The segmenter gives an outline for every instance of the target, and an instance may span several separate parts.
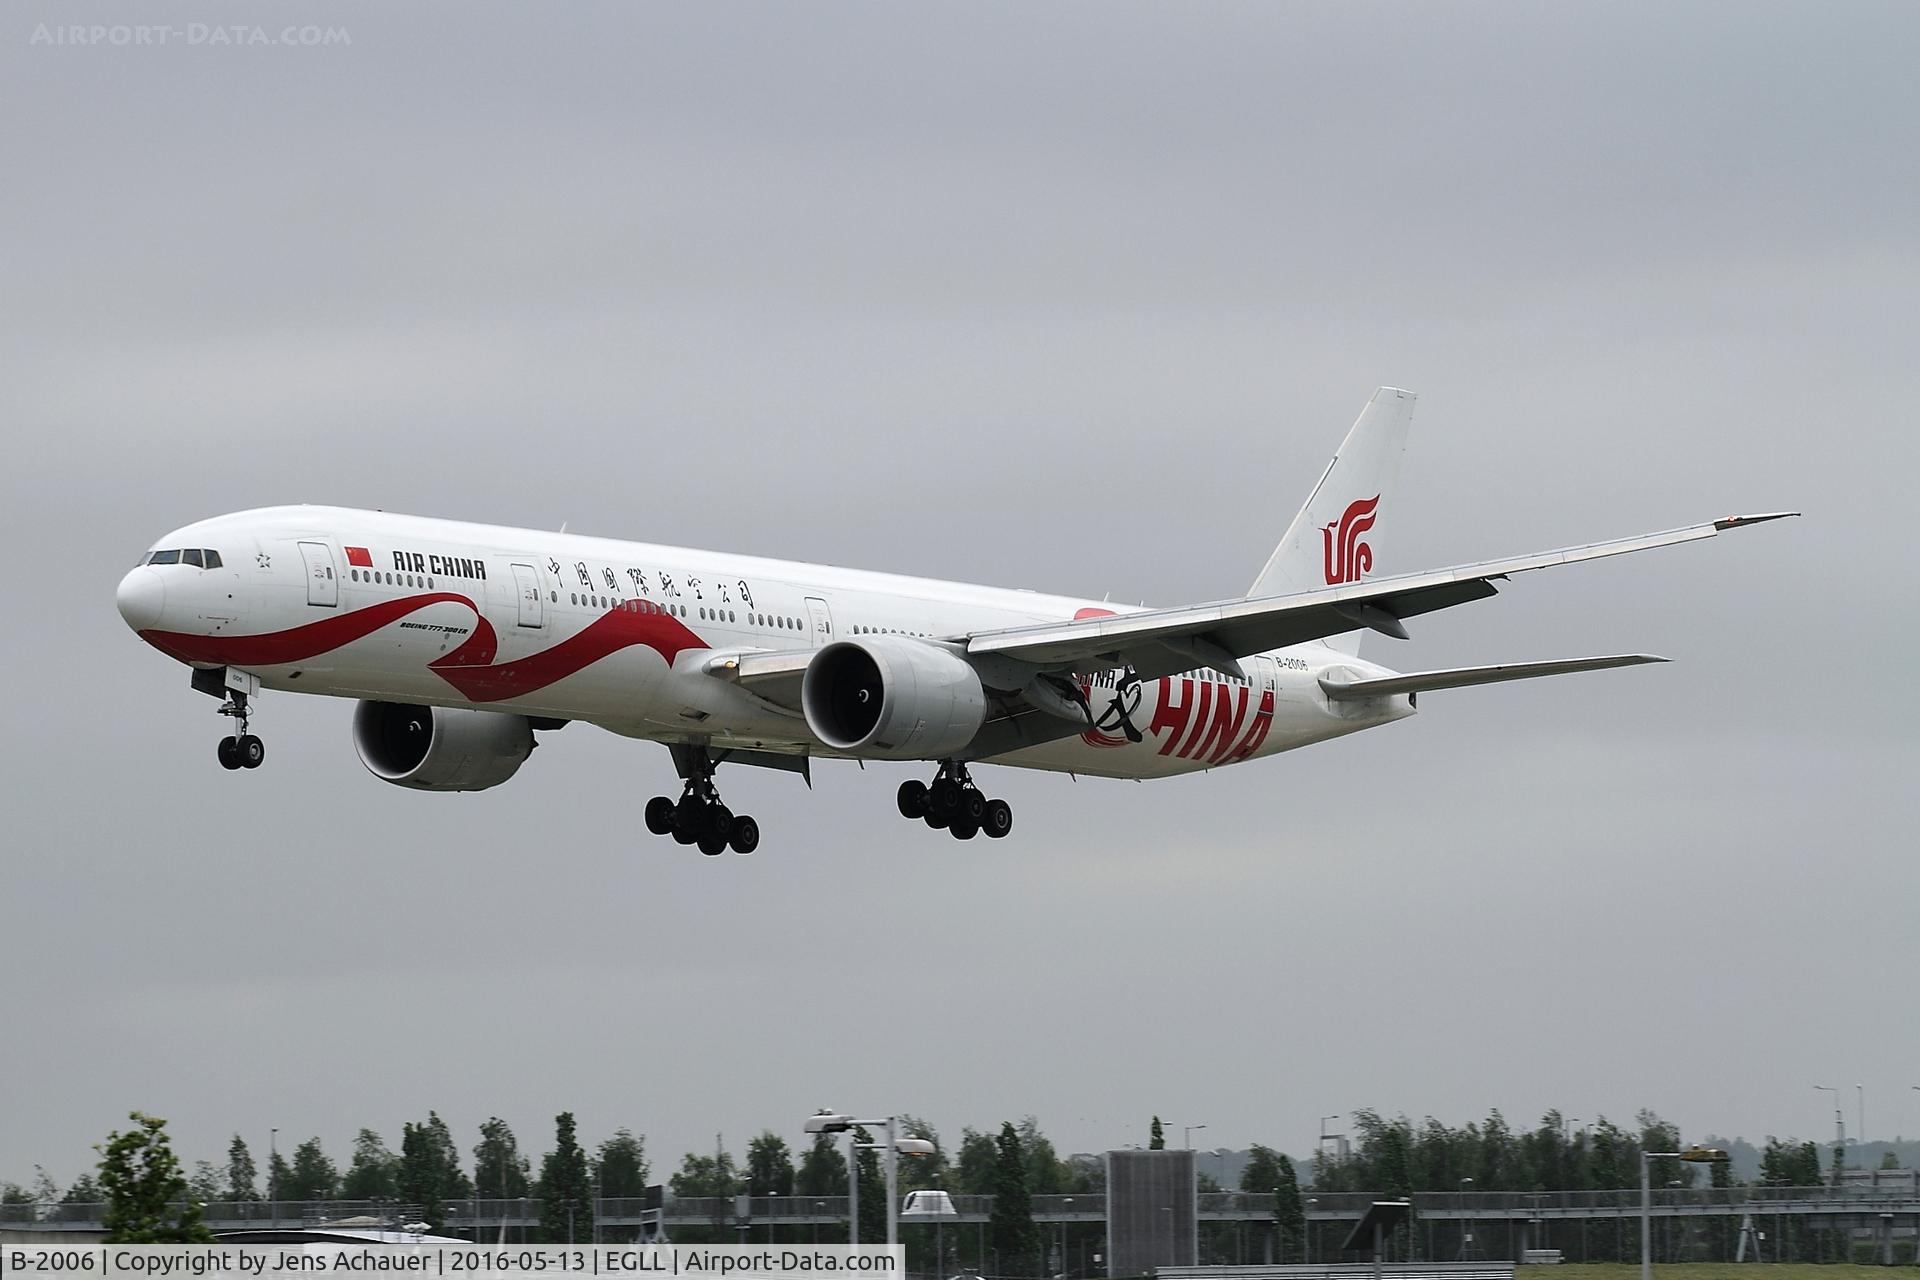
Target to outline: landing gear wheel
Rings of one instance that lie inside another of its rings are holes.
[[[963,791],[959,809],[961,815],[967,823],[977,828],[983,823],[988,801],[977,789],[969,788]]]
[[[925,784],[917,780],[908,780],[900,785],[897,795],[897,803],[900,814],[910,820],[924,817],[928,812],[930,800],[929,790]]]
[[[930,811],[950,820],[959,812],[963,796],[961,785],[950,778],[942,777],[935,780],[930,790]]]
[[[928,827],[937,830],[948,828],[949,819],[944,815],[930,808],[923,819]]]
[[[757,821],[750,816],[740,815],[734,818],[729,842],[735,853],[743,855],[751,854],[756,850],[760,837]]]
[[[673,829],[675,806],[670,798],[663,796],[656,796],[648,802],[645,808],[645,824],[649,832],[655,835],[669,835]]]
[[[247,769],[258,768],[264,761],[264,745],[259,737],[247,733],[237,739],[237,753],[241,766]]]
[[[725,805],[716,803],[708,807],[705,822],[705,834],[716,838],[722,847],[726,845],[736,819],[730,810]]]
[[[238,770],[242,766],[236,737],[229,736],[220,740],[217,750],[217,754],[220,765],[227,770]]]
[[[955,820],[949,828],[950,832],[956,839],[969,840],[979,833],[980,827],[972,821],[963,818]]]
[[[683,845],[695,844],[702,834],[704,826],[703,805],[696,801],[683,800],[676,806],[670,834],[676,842]]]
[[[725,851],[727,844],[726,838],[710,832],[699,837],[697,843],[700,851],[707,856],[717,856]]]
[[[1011,830],[1013,817],[1010,805],[1005,800],[993,799],[986,802],[983,819],[980,824],[980,829],[991,838],[1004,838]]]

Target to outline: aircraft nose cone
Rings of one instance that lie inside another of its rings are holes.
[[[165,597],[165,585],[163,577],[151,568],[137,566],[123,578],[117,590],[116,601],[119,612],[128,625],[137,632],[156,628],[161,618]]]

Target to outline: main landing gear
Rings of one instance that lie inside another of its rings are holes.
[[[1010,832],[1013,818],[1010,805],[1004,800],[986,798],[972,781],[964,763],[951,760],[943,762],[931,786],[912,779],[900,785],[897,797],[898,810],[905,818],[924,820],[929,827],[948,830],[955,838],[967,840],[982,832],[992,838],[1003,838]]]
[[[760,835],[757,823],[751,816],[734,814],[723,804],[713,781],[715,762],[704,748],[674,749],[674,756],[686,783],[679,801],[656,795],[645,807],[645,823],[652,834],[669,835],[680,844],[695,844],[707,856],[717,856],[730,847],[738,854],[751,854],[758,846]]]
[[[219,710],[219,714],[235,718],[236,734],[222,739],[218,745],[217,756],[222,767],[229,770],[258,768],[264,760],[264,746],[260,738],[249,732],[249,708],[248,695],[243,691],[233,689]]]

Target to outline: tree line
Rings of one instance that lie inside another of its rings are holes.
[[[480,1126],[469,1166],[447,1123],[431,1110],[424,1120],[403,1124],[398,1152],[375,1129],[359,1129],[343,1169],[314,1136],[284,1156],[274,1149],[263,1173],[244,1138],[233,1135],[224,1168],[204,1160],[182,1171],[167,1145],[163,1122],[135,1113],[133,1130],[108,1136],[97,1171],[80,1176],[63,1193],[41,1169],[30,1188],[0,1183],[0,1202],[88,1203],[146,1198],[127,1212],[128,1231],[153,1231],[157,1205],[358,1200],[412,1206],[435,1232],[456,1224],[462,1203],[475,1198],[538,1201],[540,1241],[565,1242],[593,1238],[595,1198],[642,1198],[652,1177],[643,1137],[623,1127],[590,1151],[581,1145],[572,1112],[556,1115],[553,1144],[535,1170],[506,1121],[494,1116]],[[1637,1187],[1642,1150],[1679,1151],[1679,1128],[1646,1110],[1625,1127],[1604,1118],[1580,1125],[1551,1110],[1531,1129],[1514,1130],[1499,1111],[1460,1127],[1363,1110],[1353,1114],[1349,1147],[1315,1152],[1306,1192],[1369,1191],[1397,1197],[1425,1192],[1622,1190]],[[1105,1231],[1099,1222],[1038,1226],[1032,1219],[1033,1196],[1104,1193],[1105,1162],[1098,1156],[1062,1157],[1032,1115],[990,1131],[966,1127],[952,1148],[929,1121],[908,1114],[898,1118],[897,1133],[929,1142],[932,1155],[899,1159],[899,1192],[929,1189],[993,1196],[991,1220],[976,1229],[953,1227],[936,1260],[924,1232],[908,1233],[909,1258],[919,1266],[957,1267],[997,1275],[1083,1274]],[[734,1197],[844,1197],[850,1188],[841,1138],[821,1133],[796,1152],[781,1135],[765,1130],[748,1141],[739,1161],[719,1135],[711,1152],[687,1152],[668,1180],[674,1198],[711,1201],[711,1221],[675,1220],[675,1237],[691,1242],[739,1240]],[[1293,1161],[1278,1150],[1256,1143],[1239,1172],[1239,1190],[1272,1198],[1272,1216],[1251,1237],[1235,1224],[1205,1224],[1200,1249],[1214,1261],[1290,1260],[1310,1253],[1303,1188]],[[1819,1146],[1770,1138],[1760,1160],[1760,1185],[1813,1186],[1825,1178]],[[886,1197],[879,1153],[861,1149],[856,1173],[863,1241],[878,1242],[884,1236]],[[819,1227],[775,1222],[751,1225],[755,1239],[798,1241],[819,1237]],[[1697,1166],[1659,1159],[1650,1170],[1655,1186],[1693,1185]],[[1165,1147],[1164,1127],[1156,1115],[1149,1126],[1149,1148]],[[1734,1185],[1727,1164],[1710,1165],[1714,1186]],[[1224,1189],[1201,1172],[1200,1192]]]

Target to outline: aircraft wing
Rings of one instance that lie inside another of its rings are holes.
[[[1252,598],[978,632],[965,637],[967,652],[1035,664],[1045,670],[1066,671],[1091,665],[1130,666],[1145,680],[1205,665],[1234,672],[1239,657],[1365,628],[1406,639],[1401,620],[1496,594],[1495,581],[1513,574],[1708,538],[1728,530],[1796,514],[1785,512],[1722,519],[1657,533],[1427,572],[1357,582],[1296,594]]]

